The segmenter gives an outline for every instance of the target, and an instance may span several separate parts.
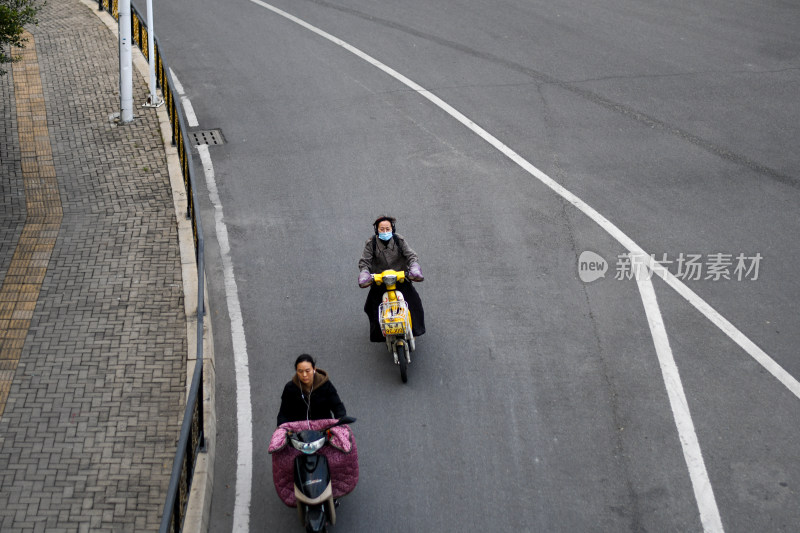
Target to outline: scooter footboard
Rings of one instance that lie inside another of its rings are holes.
[[[323,503],[328,500],[333,498],[333,492],[331,486],[326,487],[324,491],[315,498],[311,499],[304,495],[302,493],[298,487],[294,485],[294,492],[296,501],[301,500],[307,505],[318,505]]]

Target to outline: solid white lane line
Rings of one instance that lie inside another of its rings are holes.
[[[223,209],[219,196],[208,145],[201,145],[197,147],[201,161],[210,200],[214,208],[216,234],[221,256],[225,294],[231,326],[231,332],[235,369],[237,417],[237,466],[234,511],[232,531],[236,533],[245,533],[249,531],[249,521],[252,486],[253,441],[252,434],[252,407],[249,372],[249,361],[237,286],[234,273],[227,228],[224,219]],[[169,69],[175,89],[179,94],[186,115],[188,127],[195,127],[199,125],[189,98],[183,94],[184,88],[173,71]]]
[[[188,127],[196,127],[200,124],[197,119],[191,103],[188,97],[184,95],[184,89],[182,85],[179,81],[173,70],[169,67],[169,71],[173,81],[173,85],[179,96],[183,107],[187,122]]]
[[[643,261],[639,260],[636,273],[637,282],[658,358],[674,419],[696,499],[703,529],[707,533],[722,533],[723,529],[721,519],[709,477],[706,469],[677,366],[675,362],[652,282],[648,274],[648,270]]]
[[[612,223],[598,212],[537,168],[514,151],[454,108],[426,89],[374,58],[336,37],[294,16],[260,0],[249,0],[301,26],[331,42],[345,49],[389,75],[426,98],[468,128],[597,223],[631,253],[635,255],[648,255],[647,266],[663,279],[697,309],[791,391],[800,400],[800,383],[739,330],[662,266],[653,260],[644,250]]]
[[[648,264],[655,272],[660,277],[704,315],[776,378],[797,397],[800,398],[800,383],[765,352],[706,302],[659,263],[650,258]]]
[[[252,407],[249,372],[249,361],[237,286],[234,273],[227,228],[224,219],[223,207],[220,201],[208,145],[201,145],[197,147],[202,164],[210,201],[214,207],[216,236],[220,249],[223,271],[224,286],[230,322],[235,368],[237,419],[237,466],[234,511],[232,531],[236,533],[245,533],[249,531],[249,522],[252,486],[253,441],[252,434]],[[184,96],[184,88],[170,67],[174,89],[179,93],[189,127],[197,127],[199,124],[188,96]]]
[[[236,533],[244,533],[249,531],[249,522],[252,480],[253,441],[252,434],[252,412],[248,354],[237,287],[234,274],[227,229],[215,179],[214,171],[207,145],[201,145],[197,147],[202,163],[209,196],[215,211],[215,229],[222,259],[225,294],[231,325],[231,331],[235,370],[237,414],[237,466],[233,526],[232,531]]]

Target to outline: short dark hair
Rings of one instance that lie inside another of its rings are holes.
[[[299,364],[303,362],[307,362],[311,364],[313,369],[317,366],[316,365],[315,361],[312,356],[309,355],[304,353],[297,357],[296,362],[295,360],[294,368],[296,369]]]
[[[374,230],[376,235],[379,233],[378,229],[378,225],[383,221],[389,221],[392,228],[392,232],[396,232],[396,218],[386,215],[380,215],[373,223]]]

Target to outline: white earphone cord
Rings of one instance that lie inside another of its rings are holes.
[[[313,374],[312,376],[312,381],[311,388],[309,393],[309,397],[307,402],[306,403],[304,395],[302,392],[302,385],[301,388],[301,395],[303,399],[307,406],[307,425],[309,429],[311,429],[310,424],[310,412],[311,394],[313,391]],[[315,376],[315,372],[314,370],[314,374]]]

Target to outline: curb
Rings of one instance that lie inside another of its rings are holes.
[[[172,130],[165,106],[154,108],[139,108],[140,113],[154,109],[158,117],[170,181],[178,231],[184,294],[184,309],[187,322],[187,372],[186,395],[191,385],[189,380],[193,374],[197,351],[197,310],[198,278],[192,225],[187,216],[188,202],[177,148],[171,145]],[[206,451],[198,454],[182,531],[188,533],[204,533],[208,532],[212,494],[216,436],[215,386],[216,379],[213,335],[209,309],[207,286],[204,282],[205,317],[203,334],[204,394],[203,403],[205,426]],[[97,2],[92,0],[80,0],[80,2],[94,12],[113,34],[118,34],[118,23],[108,12],[97,10]],[[138,47],[132,46],[133,64],[145,80],[149,82],[149,65]]]

